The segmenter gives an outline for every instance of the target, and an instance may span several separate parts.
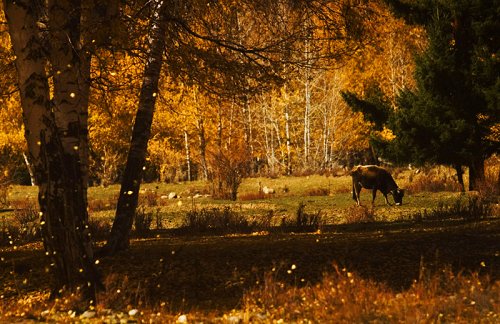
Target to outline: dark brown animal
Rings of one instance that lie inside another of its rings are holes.
[[[401,205],[404,194],[404,189],[400,189],[388,171],[383,168],[373,165],[368,165],[364,166],[357,166],[353,168],[351,172],[353,187],[353,198],[357,203],[359,207],[360,203],[360,194],[361,188],[372,189],[372,204],[374,204],[377,190],[379,190],[384,196],[387,205],[391,205],[388,200],[387,195],[390,193],[393,197],[396,205]]]

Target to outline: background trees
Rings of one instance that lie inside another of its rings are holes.
[[[408,4],[398,1],[388,1],[396,13],[402,16],[409,22],[423,25],[428,35],[428,45],[425,51],[416,57],[415,88],[405,88],[398,94],[394,111],[388,104],[377,105],[374,98],[368,98],[364,101],[352,102],[380,125],[387,124],[396,137],[391,141],[386,141],[385,155],[400,162],[447,164],[456,167],[459,180],[463,188],[462,171],[463,164],[469,168],[469,190],[478,189],[478,184],[484,177],[484,160],[499,150],[498,130],[500,109],[498,103],[499,68],[497,59],[499,48],[498,36],[492,31],[499,28],[499,21],[493,17],[497,14],[492,8],[498,8],[494,1],[446,1],[437,3],[430,1],[418,1],[412,4]]]
[[[105,184],[122,178],[122,187],[117,216],[124,211],[118,243],[125,246],[143,172],[152,178],[164,176],[169,163],[178,169],[179,179],[195,179],[195,174],[211,179],[222,197],[227,189],[234,200],[241,176],[259,172],[285,173],[320,170],[334,166],[354,163],[353,154],[367,149],[367,128],[358,116],[350,116],[336,89],[355,87],[379,68],[363,68],[359,78],[352,80],[349,70],[361,64],[348,59],[358,53],[370,53],[379,58],[383,55],[372,36],[383,31],[384,20],[376,19],[385,10],[380,4],[348,1],[233,1],[124,2],[118,23],[116,2],[78,0],[39,2],[5,0],[4,5],[16,62],[19,89],[29,156],[40,191],[39,199],[46,247],[55,267],[55,289],[87,287],[90,299],[100,281],[94,267],[87,222],[86,193],[89,180]],[[152,124],[156,100],[162,104],[160,125]],[[390,75],[407,72],[406,67],[395,59]],[[154,143],[148,160],[146,149],[151,130]],[[373,48],[360,52],[368,42]],[[337,72],[328,71],[326,67],[337,67]],[[169,91],[163,94],[157,90],[166,87]],[[131,136],[130,151],[125,162]],[[125,164],[113,169],[120,161]]]
[[[310,52],[309,93],[306,103],[304,38],[297,37],[295,46],[289,45],[288,61],[300,64],[297,73],[289,73],[286,82],[269,92],[269,85],[263,78],[250,82],[243,72],[246,53],[240,53],[241,57],[221,45],[236,43],[236,33],[243,33],[238,42],[255,42],[251,35],[268,27],[275,32],[284,28],[284,21],[265,16],[260,25],[246,17],[242,8],[225,8],[222,14],[211,13],[202,19],[199,35],[214,23],[206,20],[221,21],[224,14],[239,23],[239,30],[228,22],[217,29],[220,46],[210,50],[210,40],[197,39],[188,25],[169,31],[169,43],[174,45],[165,60],[169,66],[167,76],[162,77],[145,173],[146,180],[183,181],[188,179],[185,138],[185,129],[191,153],[191,179],[208,178],[212,168],[209,157],[217,149],[219,139],[229,144],[248,125],[252,135],[243,145],[252,147],[252,158],[257,166],[251,172],[286,174],[290,172],[318,171],[355,162],[355,157],[362,156],[369,147],[366,135],[370,133],[368,126],[358,115],[352,115],[338,93],[338,89],[350,89],[359,93],[365,93],[369,84],[377,80],[383,83],[382,90],[392,98],[395,90],[412,83],[410,54],[424,39],[418,28],[406,26],[399,20],[392,18],[384,7],[373,2],[364,12],[363,47],[352,47],[358,54],[345,57],[329,55],[340,66],[334,71],[312,69],[313,65],[327,64],[325,60],[312,61]],[[132,2],[124,4],[121,24],[122,34],[115,36],[114,47],[102,46],[92,50],[89,116],[90,155],[89,176],[92,184],[106,184],[118,182],[123,172],[141,81],[143,60],[146,51],[143,35],[147,32],[150,10]],[[184,24],[195,23],[194,15],[179,14]],[[280,7],[273,7],[274,13],[289,16],[282,2]],[[246,101],[247,109],[238,94],[242,89],[250,92]],[[230,59],[233,63],[224,65],[216,59],[216,54]],[[310,132],[308,143],[308,159],[305,163],[305,132]],[[218,69],[219,76],[210,76],[209,66]],[[338,43],[330,52],[343,53]],[[278,58],[270,51],[270,65]],[[310,17],[319,2],[308,8]],[[307,105],[309,111],[307,127],[305,121]],[[332,26],[325,25],[322,30],[326,33]],[[13,107],[20,104],[11,96]],[[249,64],[245,70],[258,71]],[[22,150],[20,146],[16,151],[22,159]],[[23,179],[27,179],[27,172],[23,166]],[[226,25],[228,37],[221,28]],[[13,61],[4,56],[7,65]],[[221,126],[222,136],[216,137]],[[317,51],[320,45],[310,45]],[[244,27],[252,28],[243,34]],[[291,64],[286,70],[294,70]],[[23,131],[16,126],[17,133]]]

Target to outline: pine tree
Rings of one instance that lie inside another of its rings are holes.
[[[497,0],[430,1],[423,0],[410,3],[390,0],[386,0],[395,14],[401,16],[408,22],[422,25],[426,30],[428,38],[428,47],[424,52],[416,57],[415,89],[404,89],[398,96],[396,110],[386,106],[390,113],[386,124],[393,132],[396,138],[384,146],[384,154],[397,162],[430,163],[448,164],[456,168],[460,181],[462,173],[462,166],[469,166],[469,190],[477,189],[478,182],[484,177],[484,160],[500,150],[500,141],[494,133],[499,124],[500,109],[498,105],[499,81],[498,51],[500,43],[496,31],[499,31],[498,11],[500,7]],[[373,106],[365,105],[365,112],[373,112]],[[357,105],[363,110],[362,105]]]
[[[392,145],[394,152],[400,151],[412,159],[420,162],[427,161],[452,165],[460,172],[462,165],[469,166],[469,190],[477,189],[477,184],[484,176],[484,162],[486,158],[499,150],[500,140],[491,135],[495,127],[499,123],[498,90],[499,81],[498,68],[498,56],[499,44],[496,32],[500,26],[497,19],[498,1],[478,0],[479,1],[420,1],[420,8],[426,8],[426,15],[419,15],[427,31],[429,43],[427,50],[416,59],[416,77],[417,89],[413,91],[407,89],[400,94],[398,101],[398,108],[389,122],[397,138]],[[396,13],[402,13],[403,17],[411,21],[405,11],[395,9]]]

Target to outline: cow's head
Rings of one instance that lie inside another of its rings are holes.
[[[402,202],[405,191],[404,189],[397,188],[392,192],[393,194],[394,199],[395,203],[397,206],[402,205]]]

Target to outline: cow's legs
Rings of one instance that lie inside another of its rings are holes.
[[[358,206],[360,206],[360,192],[362,187],[360,183],[355,183],[353,180],[353,197],[356,201]]]
[[[388,199],[387,194],[384,194],[385,201],[388,206],[392,206]]]
[[[372,204],[373,206],[375,201],[377,189],[373,189],[372,192]]]

